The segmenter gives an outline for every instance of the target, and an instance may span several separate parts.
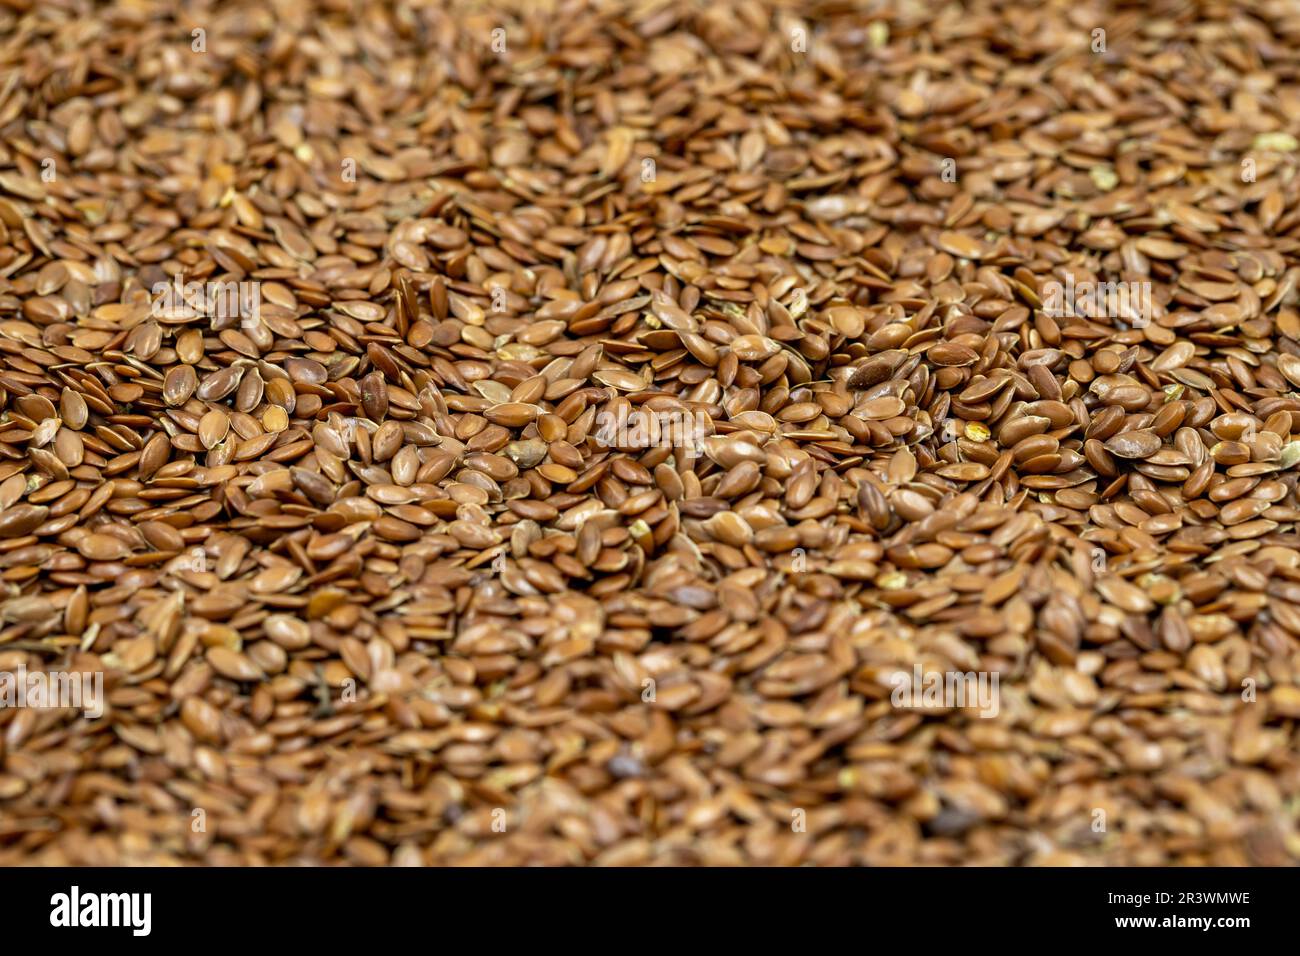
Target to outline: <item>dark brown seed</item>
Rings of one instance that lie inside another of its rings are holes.
[[[0,512],[0,537],[11,538],[18,537],[28,534],[41,525],[49,514],[49,507],[26,504],[17,504]]]
[[[387,414],[388,406],[388,390],[382,374],[376,371],[369,373],[360,382],[362,406],[366,414],[372,421],[382,422]]]
[[[198,387],[198,378],[192,366],[188,365],[178,365],[169,370],[164,380],[163,387],[163,397],[166,404],[173,407],[178,407],[185,404],[195,393]]]

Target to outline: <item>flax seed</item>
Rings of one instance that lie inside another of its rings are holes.
[[[869,12],[837,3],[791,12],[770,1],[731,7],[574,2],[487,10],[462,1],[359,13],[311,2],[243,9],[228,11],[285,42],[237,50],[227,31],[110,4],[82,13],[74,43],[58,6],[16,3],[4,16],[0,223],[0,665],[105,673],[105,715],[2,707],[0,864],[958,864],[1273,865],[1300,860],[1293,723],[1300,714],[1299,349],[1295,114],[1298,25],[1283,3],[1252,6],[1249,31],[1230,7],[1099,15],[1106,53],[1069,3]],[[889,676],[923,669],[999,677],[1001,711],[898,706]],[[201,288],[198,310],[164,309],[158,289]],[[176,51],[195,25],[208,29],[209,50]]]

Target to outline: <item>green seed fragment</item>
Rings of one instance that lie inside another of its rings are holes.
[[[1258,134],[1253,141],[1253,149],[1277,152],[1293,152],[1300,146],[1300,142],[1295,136],[1282,132],[1270,132]]]
[[[1119,179],[1113,168],[1103,165],[1092,166],[1089,172],[1089,176],[1097,188],[1105,192],[1111,191],[1119,185]]]

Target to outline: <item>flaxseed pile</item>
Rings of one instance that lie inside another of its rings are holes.
[[[0,17],[0,675],[103,675],[101,708],[15,700],[0,708],[0,864],[1287,864],[1300,860],[1300,546],[1296,464],[1300,463],[1300,6],[1293,2],[705,2],[221,2],[6,0]]]

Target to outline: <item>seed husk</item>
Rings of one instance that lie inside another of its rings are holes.
[[[1148,459],[1160,448],[1162,443],[1159,435],[1152,431],[1143,429],[1123,432],[1110,437],[1104,444],[1107,450],[1115,456],[1126,459]]]

